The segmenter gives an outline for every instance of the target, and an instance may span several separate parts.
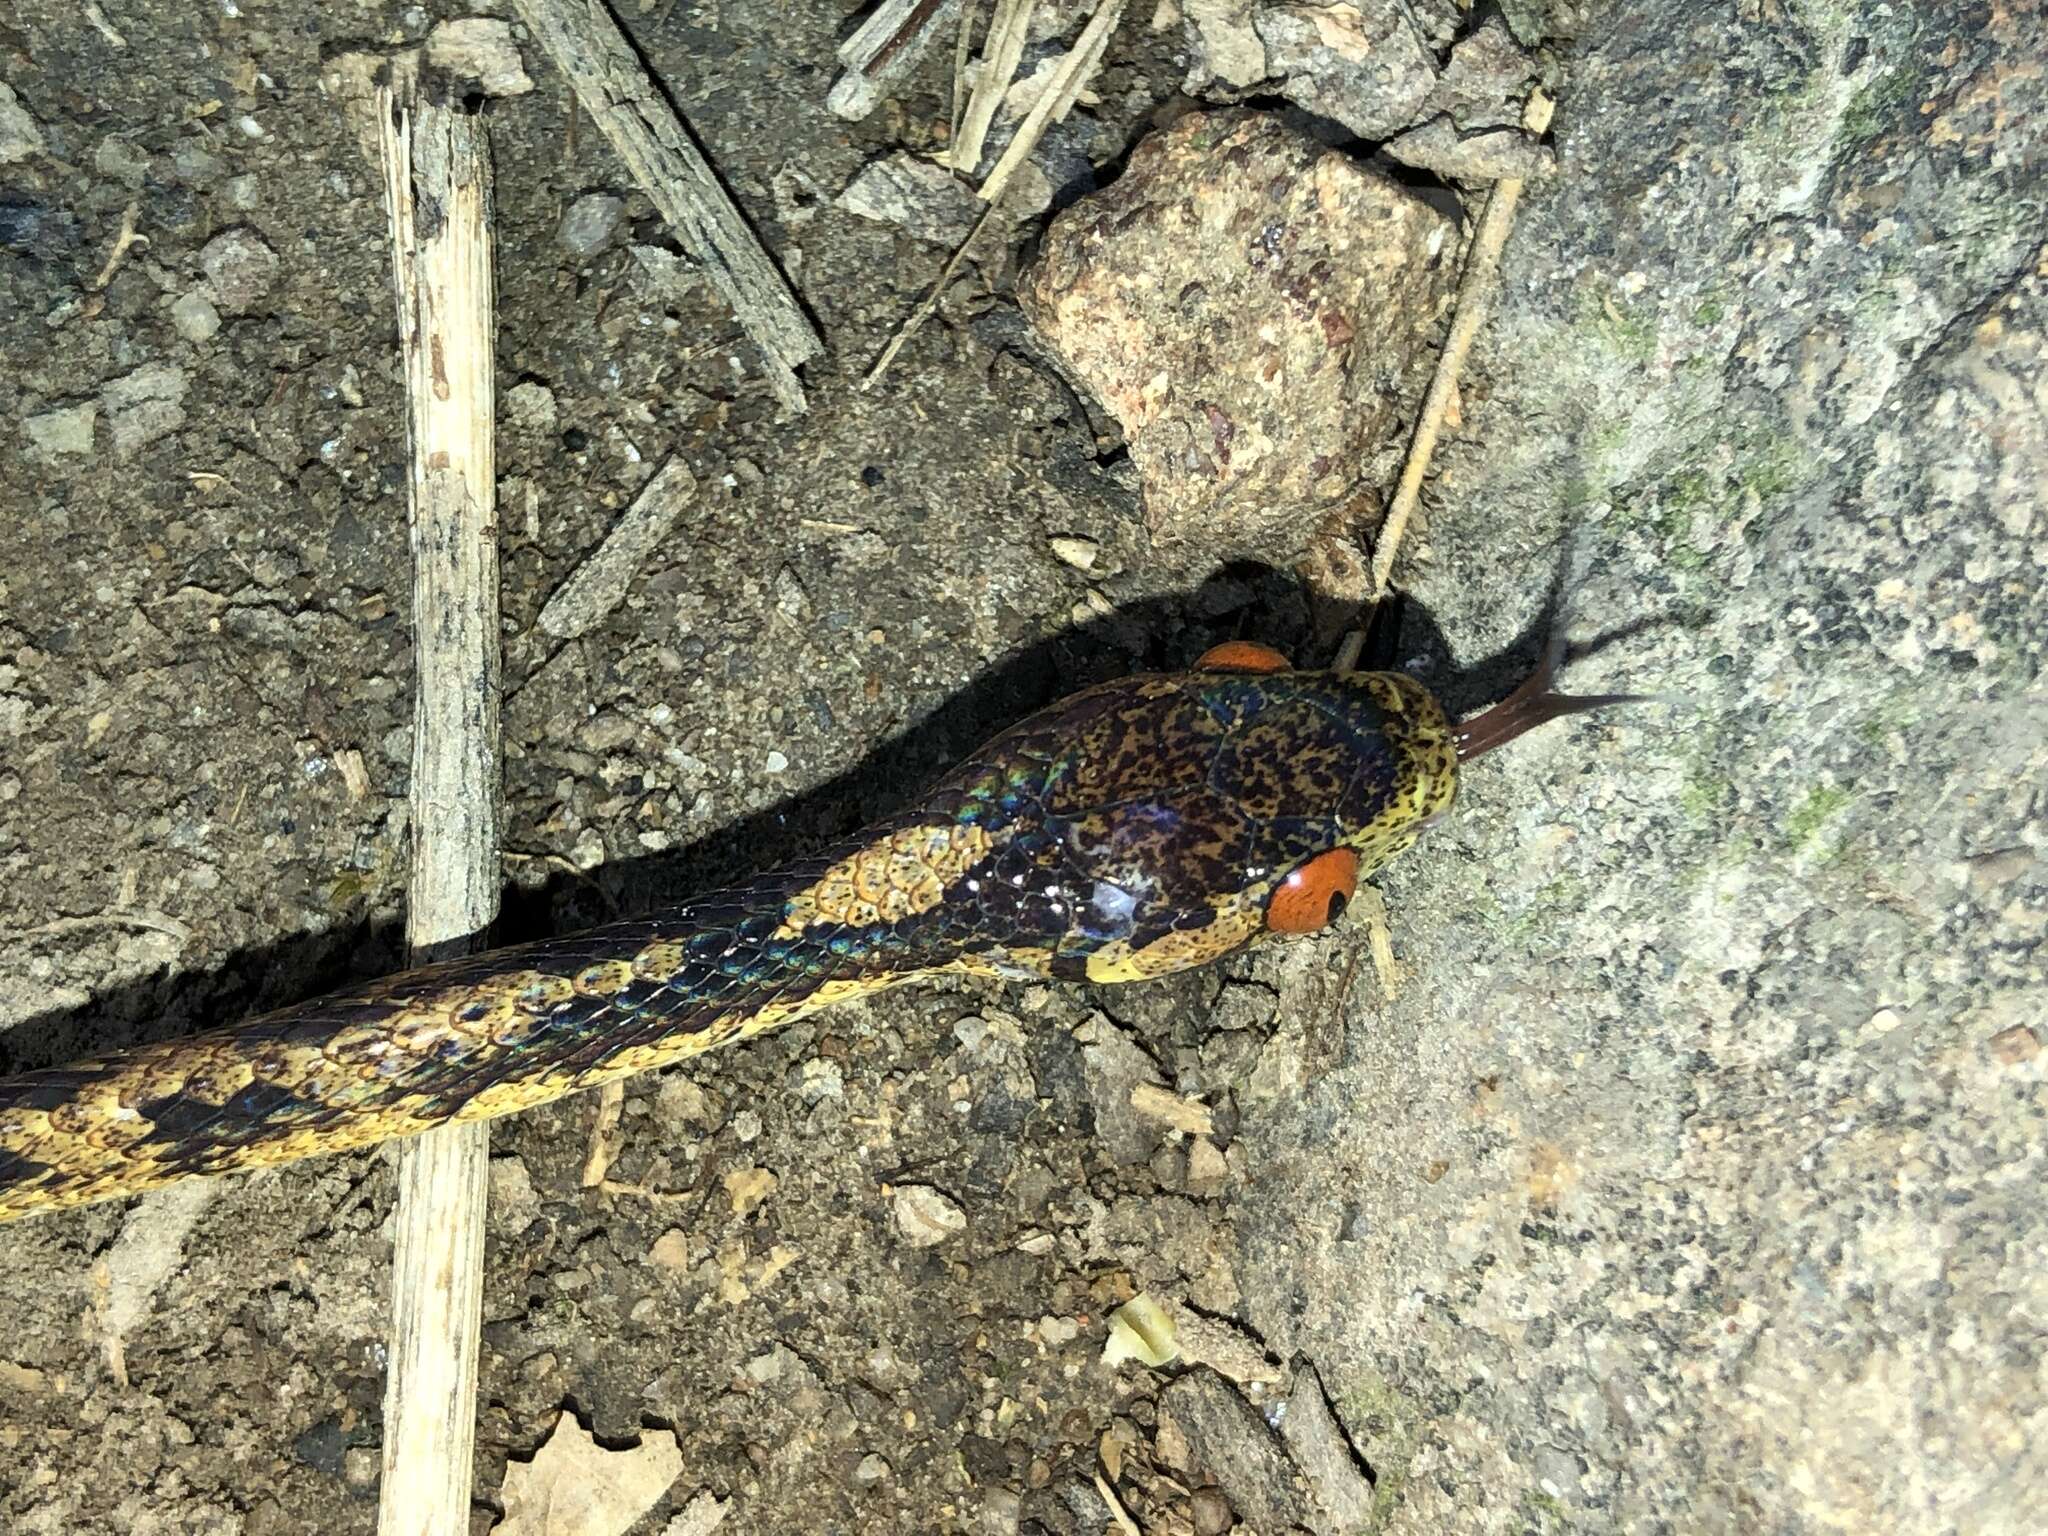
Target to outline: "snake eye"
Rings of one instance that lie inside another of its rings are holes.
[[[1195,670],[1262,673],[1288,670],[1292,665],[1286,656],[1274,648],[1254,642],[1238,640],[1223,643],[1208,649],[1195,663]]]
[[[1313,857],[1286,876],[1269,898],[1266,926],[1275,932],[1302,933],[1317,931],[1336,921],[1355,892],[1359,867],[1359,855],[1350,848],[1335,848]]]

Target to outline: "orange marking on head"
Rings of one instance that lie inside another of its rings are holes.
[[[1264,673],[1291,670],[1290,659],[1276,649],[1256,642],[1238,640],[1223,643],[1209,649],[1194,663],[1197,670]]]
[[[1267,926],[1272,931],[1292,933],[1316,932],[1332,923],[1355,893],[1360,863],[1356,850],[1338,847],[1316,856],[1290,873],[1273,892],[1267,908]]]

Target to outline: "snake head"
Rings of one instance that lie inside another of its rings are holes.
[[[986,828],[995,851],[957,895],[972,931],[1001,936],[1002,957],[1029,969],[1098,982],[1141,979],[1204,964],[1270,933],[1314,931],[1338,917],[1359,879],[1405,848],[1451,803],[1457,768],[1456,742],[1442,709],[1421,685],[1399,674],[1291,671],[1265,648],[1237,644],[1210,654],[1191,672],[1130,677],[1080,693],[996,739],[950,783],[955,813]]]

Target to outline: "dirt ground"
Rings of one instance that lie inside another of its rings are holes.
[[[1558,180],[1537,189],[1421,535],[1405,651],[1473,663],[1456,703],[1482,703],[1521,664],[1570,545],[1582,628],[1619,633],[1575,682],[1672,690],[1670,705],[1549,735],[1472,773],[1458,822],[1383,881],[1403,982],[1383,992],[1361,927],[1143,989],[927,985],[849,1007],[629,1091],[614,1194],[579,1185],[596,1106],[575,1098],[495,1126],[476,1527],[565,1411],[609,1448],[673,1431],[685,1471],[634,1531],[661,1532],[702,1491],[731,1501],[720,1531],[1102,1531],[1103,1438],[1151,1456],[1169,1373],[1101,1363],[1106,1312],[1146,1288],[1226,1324],[1276,1369],[1314,1368],[1372,1499],[1359,1530],[2019,1531],[2043,1466],[2039,1005],[2047,999],[2038,471],[2046,465],[2038,75],[2042,47],[1993,8],[1944,36],[1873,7],[1763,5],[1728,23],[1542,8],[1560,99]],[[936,64],[865,122],[828,113],[838,7],[716,0],[616,7],[827,336],[806,416],[785,421],[710,287],[653,276],[668,235],[535,47],[532,91],[491,106],[498,220],[508,936],[569,929],[723,881],[853,827],[1042,701],[1242,634],[1304,651],[1308,609],[1293,575],[1149,542],[1129,474],[1022,332],[1008,294],[1034,228],[992,242],[877,392],[853,382],[938,269],[940,250],[832,202],[878,154],[932,145],[950,110]],[[272,4],[26,4],[0,22],[0,66],[40,141],[0,173],[0,1070],[188,1032],[398,964],[411,683],[402,401],[380,187],[318,78],[335,51],[421,37],[441,9]],[[374,1528],[393,1162],[381,1152],[171,1191],[0,1232],[0,1528],[28,1532],[360,1533]],[[536,627],[539,609],[671,453],[708,487],[602,629],[564,645]],[[1073,138],[1105,179],[1182,83],[1184,39],[1129,16]],[[1219,1183],[1126,1105],[1134,1071],[1213,1106],[1229,1161]],[[942,1189],[968,1226],[929,1248],[905,1241],[893,1190]],[[594,244],[564,220],[592,192],[623,201]],[[1230,1517],[1184,1500],[1146,1523],[1174,1531]],[[1055,535],[1099,544],[1092,571],[1057,558]]]

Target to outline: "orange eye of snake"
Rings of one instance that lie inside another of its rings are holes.
[[[1249,641],[1238,640],[1223,643],[1209,649],[1195,662],[1195,669],[1203,670],[1262,673],[1288,670],[1291,664],[1286,656],[1272,647]]]
[[[1287,875],[1268,900],[1267,927],[1274,932],[1303,933],[1321,930],[1337,919],[1356,891],[1359,866],[1358,853],[1348,848],[1335,848],[1312,858]]]

